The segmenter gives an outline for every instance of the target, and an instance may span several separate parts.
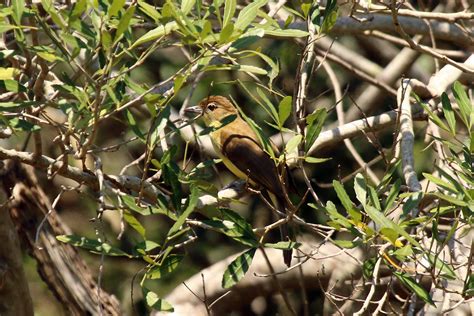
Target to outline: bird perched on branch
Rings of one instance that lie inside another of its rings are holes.
[[[193,113],[201,115],[207,127],[212,128],[210,135],[214,148],[228,169],[239,178],[247,180],[251,185],[261,187],[266,190],[275,208],[281,214],[288,214],[292,212],[293,206],[289,200],[287,193],[287,175],[282,171],[287,169],[276,166],[274,161],[264,149],[257,135],[247,122],[240,116],[236,107],[226,98],[222,96],[208,96],[197,105],[186,109],[186,113]],[[280,227],[283,241],[289,241],[287,225],[283,223]],[[292,259],[292,250],[284,250],[284,261],[289,267]]]

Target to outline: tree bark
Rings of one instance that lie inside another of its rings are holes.
[[[68,230],[58,216],[56,211],[52,209],[50,201],[39,185],[36,177],[32,168],[10,160],[5,162],[5,167],[1,178],[4,190],[9,198],[6,208],[9,212],[24,246],[36,261],[39,274],[70,315],[82,315],[86,314],[95,315],[101,314],[108,315],[121,315],[120,304],[115,297],[102,290],[98,291],[98,286],[86,264],[75,248],[70,245],[59,242],[56,238],[57,235],[65,234]],[[36,232],[43,220],[45,221],[36,241]]]

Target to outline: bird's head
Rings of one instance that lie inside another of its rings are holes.
[[[208,96],[199,102],[197,106],[190,107],[185,110],[187,113],[191,113],[198,114],[202,116],[206,125],[210,126],[221,121],[226,117],[230,115],[238,115],[238,111],[233,105],[226,97],[220,96]]]

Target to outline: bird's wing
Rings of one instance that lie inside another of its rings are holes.
[[[237,132],[232,129],[221,129],[221,148],[222,154],[226,157],[242,172],[252,180],[277,196],[282,197],[284,193],[275,164],[270,157],[260,146],[257,140],[247,135],[248,133]]]

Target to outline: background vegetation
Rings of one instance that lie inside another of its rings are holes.
[[[465,1],[276,1],[240,1],[10,0],[0,6],[0,98],[3,211],[0,220],[3,287],[0,292],[0,312],[46,315],[58,314],[157,314],[173,310],[180,315],[214,314],[258,315],[428,313],[470,314],[474,310],[473,237],[474,187],[472,94],[474,66],[472,5]],[[287,164],[294,181],[293,200],[298,209],[294,217],[280,218],[262,199],[260,194],[232,176],[217,158],[201,121],[184,115],[184,109],[211,95],[229,96],[266,144],[273,140],[281,152],[273,152],[276,164]],[[280,242],[276,227],[288,220],[297,236],[295,242]],[[283,265],[282,249],[294,248],[293,267]]]

